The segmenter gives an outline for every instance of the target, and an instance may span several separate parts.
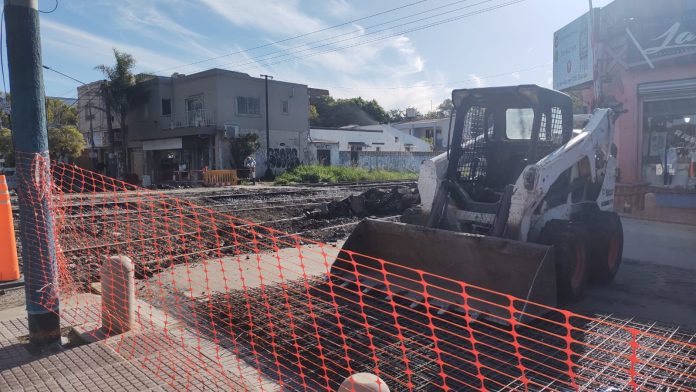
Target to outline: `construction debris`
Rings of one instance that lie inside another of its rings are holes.
[[[420,203],[420,199],[418,194],[417,187],[397,186],[390,190],[386,190],[378,188],[371,188],[360,194],[350,196],[342,200],[330,202],[322,205],[317,208],[309,209],[304,211],[307,217],[317,219],[327,219],[341,217],[356,217],[396,215],[401,214],[407,209]]]

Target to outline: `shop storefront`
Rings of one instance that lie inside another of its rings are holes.
[[[556,33],[554,52],[554,86],[565,91],[579,93],[586,107],[611,107],[622,113],[616,122],[615,143],[618,147],[619,181],[628,186],[648,188],[653,192],[668,192],[696,193],[696,1],[668,0],[616,0],[602,8],[597,8],[580,17]],[[592,51],[583,50],[582,42],[592,42]]]
[[[652,186],[659,186],[692,189],[696,186],[696,99],[676,99],[660,101],[647,101],[643,102],[642,169],[642,179]]]
[[[202,173],[204,169],[210,167],[213,148],[212,137],[206,136],[187,136],[185,137],[143,141],[143,149],[145,161],[144,173],[147,177],[145,182],[159,183],[176,182],[194,182],[202,180]]]

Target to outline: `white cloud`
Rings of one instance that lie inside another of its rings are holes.
[[[330,15],[344,17],[353,13],[353,9],[347,0],[326,0],[322,2],[326,10]]]
[[[50,46],[52,50],[59,49],[69,53],[71,57],[80,59],[91,65],[96,65],[102,63],[109,64],[113,62],[113,48],[130,53],[137,61],[136,65],[139,70],[146,71],[151,71],[176,65],[181,61],[165,55],[158,54],[151,49],[132,45],[110,39],[82,30],[67,26],[61,23],[47,19],[41,21],[41,25],[43,34],[42,39],[45,47]]]
[[[169,17],[153,3],[141,0],[121,0],[113,10],[115,16],[115,21],[125,29],[137,32],[151,40],[155,40],[160,43],[180,50],[185,47],[188,52],[195,52],[199,58],[214,57],[220,54],[210,49],[210,45],[204,45],[205,37],[198,33],[193,31]]]
[[[518,80],[522,77],[521,76],[519,72],[514,72],[509,75],[514,79]]]
[[[470,80],[474,83],[475,87],[485,87],[485,84],[483,79],[481,76],[471,73],[473,74],[469,74],[469,76]]]
[[[305,33],[326,27],[320,21],[305,14],[297,9],[298,0],[237,1],[233,4],[226,0],[200,0],[206,5],[221,16],[236,25],[242,27],[256,28],[271,33],[281,33],[286,36],[301,33]]]

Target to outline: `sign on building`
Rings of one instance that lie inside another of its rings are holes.
[[[655,63],[667,60],[696,55],[696,14],[692,13],[689,18],[682,14],[682,19],[669,21],[659,20],[646,22],[642,21],[639,25],[625,27],[630,42],[627,57],[628,66],[637,66],[646,64],[651,68],[655,68]]]
[[[593,80],[593,57],[591,43],[591,26],[590,13],[588,12],[554,33],[553,80],[553,88],[557,90],[563,90],[589,82]]]

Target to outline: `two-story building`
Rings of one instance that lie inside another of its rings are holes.
[[[582,15],[554,34],[554,88],[566,91],[576,91],[586,108],[612,107],[623,113],[617,119],[614,141],[618,148],[618,162],[620,170],[620,181],[626,185],[643,188],[647,186],[658,195],[658,203],[677,190],[693,193],[696,188],[696,2],[680,0],[617,0]],[[696,205],[693,200],[685,204]]]
[[[204,168],[215,169],[231,168],[234,164],[230,152],[230,143],[237,136],[249,133],[257,133],[261,146],[256,155],[258,171],[265,170],[267,160],[274,171],[280,171],[303,160],[302,151],[306,150],[309,131],[307,85],[268,79],[268,108],[266,108],[265,80],[242,73],[219,69],[211,69],[190,75],[174,74],[168,77],[156,76],[140,83],[142,100],[131,107],[128,117],[128,145],[132,171],[144,178],[144,182],[195,179]],[[89,122],[81,115],[80,127],[91,147]],[[95,149],[108,149],[108,138],[95,134]],[[106,122],[99,118],[101,111],[92,109],[92,130],[98,122],[101,131]],[[270,146],[266,142],[266,110],[268,114]],[[88,97],[80,96],[80,105],[88,105]],[[115,120],[112,127],[120,127]],[[89,112],[85,106],[80,112]],[[267,145],[270,156],[266,159]]]

